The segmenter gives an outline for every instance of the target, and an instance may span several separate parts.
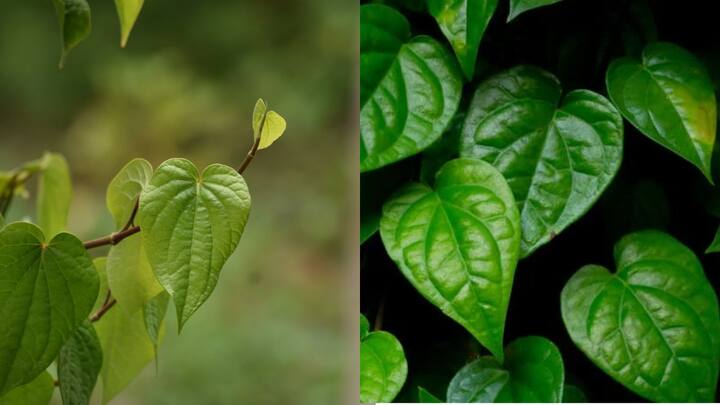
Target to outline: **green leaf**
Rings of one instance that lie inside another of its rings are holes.
[[[144,3],[144,0],[115,0],[116,8],[121,28],[121,47],[125,47],[127,43],[130,33],[139,15]]]
[[[262,125],[267,112],[267,106],[263,99],[259,98],[256,102],[253,112],[252,126],[255,140],[260,136],[260,129]]]
[[[4,395],[0,395],[0,405],[47,405],[51,400],[54,390],[54,381],[52,377],[47,371],[44,371],[32,381],[16,388]]]
[[[380,218],[380,213],[372,211],[370,212],[361,212],[360,233],[360,244],[364,243],[377,232],[379,228]]]
[[[16,387],[30,382],[47,368],[56,358],[63,344],[87,317],[98,294],[98,276],[81,241],[71,234],[61,232],[48,243],[39,227],[23,221],[7,225],[0,233],[0,332],[0,396]]]
[[[625,118],[643,134],[682,157],[700,169],[708,180],[712,183],[711,170],[711,156],[715,138],[717,121],[716,102],[712,83],[702,63],[688,51],[669,43],[653,43],[644,48],[641,61],[630,58],[623,58],[613,61],[608,68],[606,76],[606,83],[609,96]]]
[[[445,48],[432,38],[421,36],[410,39],[409,24],[400,13],[389,7],[377,4],[361,5],[361,27],[360,84],[361,106],[360,118],[361,138],[360,152],[361,172],[373,170],[416,154],[431,145],[444,131],[449,124],[459,105],[462,84],[461,77],[453,58]]]
[[[720,358],[720,318],[717,298],[711,285],[705,277],[702,266],[693,252],[669,235],[656,231],[644,231],[627,235],[616,244],[614,253],[618,271],[614,275],[602,266],[589,265],[582,268],[568,281],[561,294],[562,316],[566,327],[574,343],[602,370],[632,391],[652,401],[663,402],[713,402]]]
[[[499,363],[495,358],[485,356],[463,367],[453,378],[449,385],[447,394],[448,402],[561,402],[564,382],[564,369],[562,357],[557,347],[550,341],[542,337],[532,336],[518,339],[507,345],[504,364]]]
[[[514,19],[519,15],[527,11],[537,8],[545,6],[554,4],[559,2],[562,0],[510,0],[510,9],[509,14],[507,20],[509,22]]]
[[[511,191],[501,174],[488,163],[475,159],[459,158],[446,163],[438,172],[434,190],[423,184],[413,183],[402,188],[384,205],[380,228],[381,235],[388,254],[397,264],[404,275],[423,296],[464,327],[501,360],[504,325],[515,268],[518,260],[520,237],[520,218]]]
[[[110,182],[106,194],[106,204],[115,221],[116,229],[120,229],[127,223],[131,216],[137,199],[144,187],[148,184],[153,173],[152,165],[144,159],[136,158],[127,163]]]
[[[177,313],[179,332],[188,319],[212,293],[223,265],[236,248],[248,218],[251,202],[246,183],[236,170],[225,165],[213,164],[200,173],[190,161],[183,159],[170,159],[159,166],[148,185],[142,192],[138,217],[143,243],[147,256],[160,283],[173,298]]]
[[[442,32],[450,43],[456,55],[465,76],[470,81],[473,77],[479,46],[484,33],[497,6],[497,0],[428,0],[428,6],[430,13],[436,20]]]
[[[600,95],[587,90],[576,90],[568,93],[560,103],[562,91],[558,80],[551,74],[533,66],[518,66],[494,75],[478,86],[467,113],[462,135],[461,156],[481,158],[491,163],[504,175],[512,190],[521,213],[522,231],[521,253],[524,258],[558,234],[588,211],[609,184],[620,166],[622,155],[623,129],[621,116],[610,102]]]
[[[274,111],[268,111],[265,116],[259,145],[258,149],[264,149],[268,147],[283,135],[286,129],[286,121],[281,115]]]
[[[418,399],[420,403],[441,403],[444,402],[423,388],[422,387],[418,387]]]
[[[155,346],[149,337],[146,331],[143,311],[138,311],[129,316],[123,311],[110,310],[95,325],[104,355],[101,373],[103,392],[102,397],[103,403],[107,403],[126,387],[153,359],[155,355]],[[158,339],[162,339],[165,331],[161,327]]]
[[[96,331],[90,322],[86,320],[75,332],[62,348],[59,355],[57,365],[58,377],[63,404],[69,404],[76,405],[89,404],[92,393],[102,366],[103,358],[102,349]]]
[[[720,227],[719,227],[710,246],[706,249],[705,253],[716,253],[720,252]]]
[[[107,294],[109,290],[108,286],[107,277],[106,267],[107,259],[106,257],[99,257],[94,259],[93,260],[93,265],[97,272],[99,279],[99,292],[97,298],[93,307],[93,312],[99,309],[102,305],[106,298]]]
[[[563,392],[563,398],[562,403],[586,403],[587,399],[585,394],[579,387],[569,384],[565,384]]]
[[[86,0],[52,0],[56,12],[58,23],[60,27],[62,48],[62,53],[59,66],[62,70],[66,59],[70,51],[89,36],[91,29],[91,15],[90,8]]]
[[[361,339],[360,350],[360,403],[391,402],[400,391],[407,377],[407,362],[401,344],[392,334],[382,331],[369,333]]]
[[[170,297],[167,292],[163,291],[147,303],[143,309],[143,314],[145,326],[148,336],[153,344],[155,361],[157,366],[158,354],[157,349],[159,345],[162,329],[163,331],[164,321]]]
[[[369,322],[365,316],[361,314],[360,317],[360,339],[362,339],[369,333],[370,327]]]
[[[37,217],[38,223],[48,238],[52,238],[55,235],[67,229],[67,222],[72,196],[72,188],[69,170],[67,162],[61,155],[53,153],[47,153],[43,156],[42,163],[42,175],[38,184],[37,207]]]

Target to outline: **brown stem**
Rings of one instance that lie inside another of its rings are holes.
[[[106,300],[106,301],[101,307],[98,311],[89,318],[90,322],[96,322],[101,319],[103,315],[115,305],[116,301],[114,298],[109,299],[111,300]]]
[[[132,226],[128,228],[101,238],[96,239],[84,242],[83,244],[86,249],[90,249],[106,245],[115,245],[124,239],[140,231],[140,226]]]
[[[238,173],[242,174],[252,161],[258,149],[260,141],[260,137],[257,137],[254,141],[254,142],[250,150],[238,169],[237,168]]]
[[[130,228],[134,225],[134,220],[138,211],[139,207],[139,197],[138,197],[135,202],[131,215],[128,221],[122,229],[121,231],[124,231]]]

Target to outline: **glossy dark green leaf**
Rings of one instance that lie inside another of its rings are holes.
[[[72,188],[69,169],[68,165],[64,157],[55,153],[46,153],[41,160],[42,174],[38,183],[37,206],[37,218],[38,224],[43,231],[47,238],[52,238],[54,235],[67,230],[67,222],[72,196]]]
[[[361,130],[360,151],[361,172],[373,170],[418,153],[429,146],[443,133],[458,108],[462,84],[459,71],[451,54],[435,40],[424,35],[410,39],[409,23],[398,11],[383,5],[371,4],[361,6],[361,18],[360,93],[361,99],[360,126]]]
[[[0,396],[0,405],[45,405],[49,404],[55,388],[52,376],[45,370],[33,380],[26,384],[15,388],[6,394]]]
[[[250,195],[243,177],[233,168],[219,164],[210,165],[201,174],[188,159],[169,159],[160,165],[141,195],[138,222],[142,230],[141,235],[145,251],[159,282],[174,299],[180,331],[188,319],[207,299],[214,289],[221,269],[238,244],[250,212]]]
[[[574,343],[602,370],[629,389],[650,400],[660,402],[713,402],[720,358],[720,318],[717,298],[711,285],[705,277],[701,264],[692,251],[667,234],[656,231],[642,231],[625,236],[614,246],[617,271],[614,275],[601,266],[589,265],[582,268],[568,282],[561,293],[562,315],[566,327]]]
[[[518,339],[507,345],[504,364],[499,363],[494,357],[485,356],[468,364],[457,373],[450,383],[447,394],[448,402],[561,402],[564,382],[564,367],[562,357],[557,347],[550,341],[541,337],[531,336]]]
[[[716,253],[720,252],[720,227],[719,227],[715,235],[713,240],[706,250],[705,253]]]
[[[575,385],[565,384],[563,392],[563,398],[562,403],[586,403],[587,399],[585,393],[579,388]]]
[[[60,384],[60,390],[64,405],[88,405],[102,366],[102,349],[94,327],[87,321],[81,325],[64,345],[60,352],[57,363],[58,377]]]
[[[371,211],[372,212],[361,212],[360,233],[360,244],[365,242],[377,232],[379,228],[380,218],[380,213]]]
[[[428,0],[428,7],[431,14],[436,20],[442,32],[450,43],[456,55],[465,76],[469,81],[473,76],[480,42],[494,12],[497,5],[497,0]]]
[[[407,376],[407,362],[400,342],[390,333],[380,331],[366,334],[361,340],[360,347],[360,403],[391,402],[401,390]]]
[[[641,60],[623,58],[613,61],[608,68],[606,76],[606,83],[609,96],[625,118],[629,121],[642,133],[690,162],[700,169],[711,183],[711,156],[714,143],[717,121],[716,102],[711,80],[701,62],[693,54],[671,43],[653,43],[644,48]]]
[[[602,96],[587,90],[576,90],[567,94],[561,102],[561,87],[556,78],[549,73],[533,66],[519,66],[494,75],[478,86],[467,113],[463,129],[461,156],[481,158],[493,164],[505,177],[512,190],[521,213],[522,231],[521,255],[525,257],[550,240],[583,215],[599,197],[611,181],[621,164],[623,135],[622,119],[613,105]]]
[[[501,174],[489,164],[481,160],[462,158],[447,162],[438,172],[434,189],[424,184],[412,183],[399,190],[384,206],[380,232],[387,251],[405,276],[422,295],[446,314],[462,325],[498,358],[503,358],[502,346],[505,318],[519,252],[520,234],[519,214],[511,191]]]
[[[418,399],[420,403],[441,403],[444,402],[423,388],[422,387],[418,387]]]
[[[519,15],[527,11],[537,8],[554,4],[559,2],[562,0],[510,0],[510,9],[509,14],[507,20],[508,22],[514,19]]]
[[[7,225],[0,233],[0,332],[0,396],[16,387],[30,382],[41,373],[54,361],[65,341],[70,338],[80,324],[86,320],[97,297],[99,285],[97,273],[81,241],[71,234],[61,232],[48,242],[40,229],[34,225],[23,221]]]
[[[361,341],[369,332],[370,328],[369,322],[365,316],[361,314],[360,317],[360,337]]]
[[[91,15],[90,8],[86,0],[52,0],[54,6],[56,11],[57,18],[61,33],[62,53],[59,65],[62,68],[70,51],[89,36],[91,29]]]

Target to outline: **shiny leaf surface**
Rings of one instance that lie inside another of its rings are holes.
[[[407,376],[407,364],[401,344],[392,334],[380,331],[368,333],[361,339],[360,348],[360,403],[391,402],[401,390]]]
[[[521,14],[527,11],[537,8],[545,6],[554,4],[559,2],[562,0],[510,0],[510,11],[507,20],[508,22],[514,19]]]
[[[70,51],[87,38],[91,30],[91,15],[90,8],[86,0],[52,0],[55,10],[61,34],[62,52],[59,67],[62,68]]]
[[[32,381],[16,388],[4,395],[0,395],[0,405],[48,405],[51,399],[54,391],[54,382],[52,376],[45,370]]]
[[[51,238],[55,235],[67,229],[67,222],[72,196],[72,188],[69,169],[65,158],[58,154],[52,153],[46,153],[41,160],[42,172],[40,180],[38,184],[37,207],[37,219],[39,225],[47,237]]]

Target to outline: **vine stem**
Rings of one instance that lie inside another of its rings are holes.
[[[100,320],[104,314],[108,311],[115,305],[117,301],[116,302],[115,298],[110,298],[110,299],[105,301],[105,302],[100,309],[89,318],[90,322],[96,322]],[[108,292],[108,297],[110,297],[110,292]]]
[[[109,245],[116,245],[124,239],[140,231],[140,226],[132,226],[128,228],[104,237],[84,242],[83,244],[86,249],[90,249],[102,246]]]

